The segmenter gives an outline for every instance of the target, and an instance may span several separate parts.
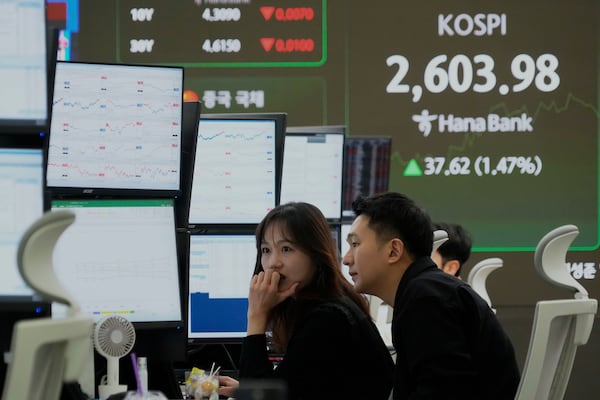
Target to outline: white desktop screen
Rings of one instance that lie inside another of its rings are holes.
[[[171,199],[122,200],[52,200],[52,209],[68,209],[76,214],[75,222],[62,234],[57,243],[53,258],[54,267],[59,279],[80,305],[83,313],[98,319],[104,315],[118,314],[134,322],[145,323],[182,322],[173,203]],[[64,315],[65,309],[53,304],[53,316]]]
[[[33,296],[33,291],[23,280],[18,270],[17,261],[17,251],[21,236],[30,225],[43,214],[44,209],[43,198],[43,149],[12,148],[0,146],[0,198],[0,296]]]
[[[255,236],[251,234],[195,234],[190,236],[190,247],[188,309],[188,339],[215,339],[220,340],[241,338],[246,336],[247,324],[248,291],[256,260],[257,254]]]
[[[45,0],[6,0],[0,2],[0,35],[2,42],[0,49],[0,132],[20,133],[25,132],[41,132],[46,130],[48,117],[48,86],[46,24],[46,17]]]
[[[278,136],[282,135],[280,123],[275,118],[247,119],[232,116],[218,119],[202,116],[199,125],[195,162],[192,184],[189,217],[189,224],[256,224],[276,205],[277,197]]]
[[[308,129],[306,133],[287,132],[285,138],[280,202],[285,203],[292,201],[302,201],[311,203],[319,208],[328,220],[340,220],[342,213],[342,183],[344,159],[344,132],[328,133],[312,133]]]
[[[65,62],[58,62],[56,68],[53,103],[53,112],[50,130],[47,175],[48,187],[94,189],[98,192],[117,189],[133,189],[167,191],[177,192],[180,188],[181,129],[183,96],[183,69],[177,67],[142,66]]]

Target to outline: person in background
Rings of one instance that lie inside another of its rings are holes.
[[[392,325],[392,340],[396,353],[396,367],[394,379],[393,400],[411,399],[512,400],[517,392],[520,375],[512,343],[487,303],[466,283],[440,270],[431,259],[433,232],[430,216],[412,200],[403,194],[389,192],[368,197],[360,197],[352,203],[356,217],[347,236],[349,248],[342,261],[348,266],[357,291],[377,296],[394,307]]]
[[[434,224],[434,230],[443,230],[447,232],[448,236],[448,240],[443,243],[432,255],[433,260],[439,268],[446,272],[459,278],[462,267],[467,261],[471,254],[472,240],[468,231],[462,226],[458,224],[439,222]]]
[[[393,360],[369,314],[367,302],[342,274],[334,241],[330,233],[328,222],[318,208],[308,203],[294,202],[277,206],[268,213],[256,229],[257,257],[249,292],[247,337],[243,340],[239,372],[240,381],[225,377],[221,379],[220,395],[233,396],[238,388],[243,389],[244,380],[278,379],[286,383],[289,400],[303,399],[388,400],[393,382]],[[267,338],[267,331],[272,332],[272,347],[283,356],[275,368],[269,359]]]

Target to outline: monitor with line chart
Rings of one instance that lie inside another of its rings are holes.
[[[188,303],[188,338],[192,340],[211,340],[222,341],[240,340],[246,335],[247,325],[248,291],[256,260],[257,253],[255,236],[251,233],[211,233],[209,234],[191,234],[190,239],[190,249]]]
[[[172,197],[180,194],[180,178],[181,136],[183,92],[183,67],[111,64],[75,62],[58,62],[56,66],[53,102],[53,114],[50,127],[47,174],[47,184],[52,193],[82,195],[125,194],[142,190],[146,196]]]
[[[83,313],[98,319],[106,315],[119,314],[140,327],[180,326],[182,319],[179,276],[176,243],[173,199],[150,199],[115,199],[51,200],[52,209],[68,209],[76,214],[75,222],[59,237],[54,253],[53,261],[57,276],[79,304]],[[53,305],[52,315],[59,317],[67,311],[59,305]]]
[[[281,193],[280,202],[301,201],[310,203],[318,207],[329,221],[340,221],[342,213],[342,199],[344,152],[345,126],[315,127],[287,127],[285,138]]]
[[[283,144],[286,121],[286,113],[234,113],[230,114],[203,114],[200,119],[191,192],[189,219],[190,227],[206,224],[238,224],[242,225],[257,224],[279,201]]]

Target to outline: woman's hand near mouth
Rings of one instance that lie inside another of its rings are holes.
[[[269,311],[275,307],[275,306],[294,294],[299,284],[295,282],[286,289],[280,290],[281,284],[285,282],[285,277],[282,277],[278,271],[267,270],[253,276],[251,281],[248,299],[249,303],[248,312],[248,335],[265,333]]]

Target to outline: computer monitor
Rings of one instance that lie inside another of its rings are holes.
[[[248,291],[256,260],[257,255],[255,234],[249,233],[219,233],[191,234],[190,241],[189,280],[188,299],[188,340],[207,341],[225,342],[239,341],[246,336],[247,326]]]
[[[198,129],[201,110],[201,103],[197,101],[183,102],[182,142],[181,149],[181,170],[180,179],[181,195],[176,198],[175,207],[177,228],[185,229],[188,227],[190,200],[190,196],[192,184],[198,133]]]
[[[48,54],[46,11],[46,0],[14,0],[0,2],[0,35],[2,42],[0,49],[0,123],[0,133],[13,133],[17,134],[46,132],[49,116],[48,73],[48,63],[51,58]]]
[[[370,195],[387,191],[389,186],[392,141],[391,137],[359,137],[347,136],[345,143],[344,187],[343,194],[343,218],[353,218],[352,203],[359,195]]]
[[[53,194],[81,196],[119,195],[124,196],[142,192],[145,197],[176,197],[180,191],[180,181],[181,133],[183,101],[183,68],[171,66],[112,64],[58,61],[56,65],[52,118],[50,126],[47,175],[47,185]]]
[[[31,224],[43,214],[45,205],[44,196],[44,137],[36,134],[23,135],[11,134],[0,134],[0,194],[0,253],[0,299],[5,296],[13,297],[18,296],[32,297],[33,291],[23,280],[18,270],[16,255],[21,236]]]
[[[13,326],[20,320],[50,316],[50,304],[41,300],[39,296],[26,284],[20,274],[17,263],[17,251],[21,237],[28,227],[43,214],[45,205],[44,196],[44,149],[45,139],[43,135],[35,134],[0,134],[0,199],[0,349],[0,388],[2,388],[6,371],[6,366],[3,355],[10,350]]]
[[[75,213],[75,221],[61,236],[56,245],[53,258],[54,267],[58,278],[81,307],[81,312],[98,320],[107,315],[118,314],[133,322],[136,328],[157,328],[169,326],[182,326],[180,287],[174,217],[173,199],[117,199],[51,200],[52,210],[67,209]],[[66,310],[61,305],[53,304],[53,317],[65,316]]]
[[[235,113],[230,114],[204,114],[200,117],[189,216],[189,225],[194,227],[200,225],[255,225],[265,216],[267,212],[279,203],[283,146],[286,123],[286,113]]]
[[[292,201],[304,201],[317,206],[329,221],[340,221],[342,216],[342,199],[345,127],[341,126],[332,126],[330,127],[288,127],[285,136],[282,181],[280,203],[286,203]]]

